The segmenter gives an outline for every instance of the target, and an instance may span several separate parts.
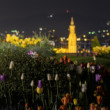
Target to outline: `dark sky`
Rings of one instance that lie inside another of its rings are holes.
[[[68,34],[68,29],[70,22],[71,15],[72,17],[73,15],[76,28],[76,31],[77,35],[83,34],[89,32],[87,31],[92,31],[106,28],[106,23],[110,18],[110,2],[106,0],[100,1],[102,0],[0,0],[0,29],[1,31],[15,29],[21,30],[25,30],[29,32],[33,30],[38,30],[39,27],[44,27],[48,29],[55,29],[58,36],[65,36],[65,38]],[[49,15],[52,15],[50,14],[54,14],[53,18],[48,18]],[[70,12],[67,14],[66,12],[67,8]]]

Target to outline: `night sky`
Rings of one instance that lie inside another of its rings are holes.
[[[73,16],[76,28],[76,31],[77,35],[85,34],[89,31],[93,31],[101,29],[105,29],[107,26],[106,24],[109,19],[110,21],[110,2],[109,2],[105,0],[101,1],[99,0],[93,1],[95,0],[82,0],[78,1],[74,0],[1,0],[0,3],[0,32],[3,31],[7,30],[8,31],[13,29],[17,29],[21,31],[23,30],[27,32],[31,32],[33,30],[38,30],[40,26],[41,27],[48,29],[47,30],[51,29],[55,29],[56,31],[57,36],[61,37],[65,36],[64,37],[68,36],[68,29],[70,22],[71,16]],[[52,13],[53,17],[51,18],[49,17]],[[66,12],[66,10],[69,10],[69,13]]]

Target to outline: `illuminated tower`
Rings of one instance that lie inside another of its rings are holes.
[[[71,22],[69,27],[69,31],[68,44],[68,53],[77,53],[77,49],[76,38],[75,27],[73,19],[73,17],[71,17]]]

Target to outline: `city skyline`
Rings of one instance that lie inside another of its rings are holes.
[[[1,31],[8,30],[16,29],[19,30],[23,30],[27,32],[31,32],[33,30],[37,31],[39,28],[40,27],[45,28],[48,30],[50,30],[55,29],[57,37],[58,36],[62,36],[67,37],[69,33],[68,30],[70,23],[71,17],[75,18],[74,19],[75,24],[76,28],[76,34],[78,35],[85,34],[89,31],[96,31],[104,29],[108,28],[107,27],[107,20],[108,22],[110,18],[109,11],[110,11],[109,6],[109,2],[99,1],[101,2],[95,1],[75,1],[73,2],[72,0],[66,1],[55,1],[45,0],[47,1],[40,0],[34,1],[36,0],[31,1],[27,1],[25,0],[21,1],[21,0],[18,1],[12,0],[8,1],[2,1],[0,4],[0,15],[1,13],[0,22],[0,29]]]

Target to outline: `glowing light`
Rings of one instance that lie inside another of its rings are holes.
[[[106,32],[104,29],[103,32]]]
[[[60,38],[61,42],[63,42],[63,38],[62,37]]]
[[[66,10],[67,15],[70,11],[68,10]]]
[[[81,41],[81,38],[77,38],[77,41]]]
[[[40,31],[44,30],[42,29],[44,28],[39,28]]]
[[[102,35],[103,39],[105,36],[106,35]]]
[[[54,34],[55,30],[55,29],[52,30]]]
[[[91,34],[91,32],[88,32],[88,34]]]
[[[105,31],[108,32],[108,30]]]
[[[92,34],[95,34],[95,31],[93,31]]]
[[[83,35],[83,37],[86,37],[86,35]]]
[[[87,39],[84,39],[84,41],[87,41]]]
[[[107,33],[107,37],[108,35],[109,37],[110,33]]]

